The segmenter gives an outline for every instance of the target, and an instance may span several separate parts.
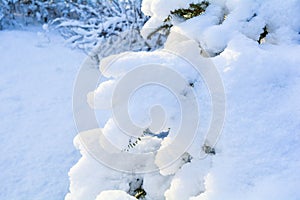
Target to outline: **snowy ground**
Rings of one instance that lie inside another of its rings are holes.
[[[29,199],[33,200],[42,199],[62,199],[67,192],[69,183],[68,172],[71,166],[78,160],[79,156],[73,145],[72,141],[76,133],[72,115],[72,90],[77,71],[84,58],[84,54],[64,46],[63,39],[55,35],[50,35],[51,42],[47,45],[44,38],[38,37],[36,29],[28,31],[0,31],[0,77],[0,144],[1,148],[0,165],[0,199],[7,200]]]

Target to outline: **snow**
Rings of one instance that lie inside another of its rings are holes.
[[[185,93],[189,98],[194,94],[200,104],[200,117],[202,123],[192,144],[180,158],[167,167],[163,165],[169,158],[160,151],[177,140],[176,134],[180,128],[180,97],[162,87],[156,86],[143,86],[132,92],[128,107],[128,114],[133,122],[124,120],[127,125],[131,123],[144,128],[151,127],[151,120],[163,115],[165,120],[160,131],[170,128],[170,134],[164,139],[142,137],[140,129],[132,129],[136,137],[141,136],[141,140],[132,148],[127,149],[129,153],[141,153],[147,150],[151,152],[146,162],[151,163],[154,156],[154,161],[159,170],[155,172],[138,174],[143,180],[143,189],[147,192],[146,199],[186,200],[253,199],[299,199],[300,175],[299,142],[300,92],[300,57],[299,34],[300,26],[299,1],[289,1],[284,4],[278,0],[260,1],[247,1],[225,0],[223,1],[212,1],[204,14],[185,21],[174,21],[173,27],[163,49],[151,52],[125,53],[103,59],[100,65],[100,70],[106,81],[100,82],[99,86],[88,94],[88,102],[93,109],[104,109],[113,111],[107,115],[100,117],[104,123],[97,129],[81,133],[82,138],[84,134],[93,135],[92,140],[101,140],[97,144],[110,152],[108,140],[98,139],[101,132],[112,144],[114,151],[125,149],[131,138],[119,122],[120,118],[113,116],[114,110],[123,99],[114,93],[117,87],[134,89],[131,84],[137,80],[144,81],[153,75],[149,72],[134,77],[129,74],[146,65],[160,64],[165,69],[170,69],[178,73],[189,83],[194,83],[191,94],[186,88]],[[133,182],[136,168],[131,173],[117,172],[104,165],[92,160],[88,153],[89,145],[78,136],[76,141],[83,156],[71,170],[71,187],[67,199],[95,199],[98,194],[104,194],[106,190],[118,190],[125,185],[123,191],[129,192],[129,183]],[[216,146],[216,155],[199,157],[205,133],[209,126],[212,104],[208,102],[211,100],[201,76],[175,54],[171,55],[169,51],[186,55],[191,60],[196,57],[204,56],[203,63],[213,62],[222,80],[226,97],[226,117],[222,133]],[[143,0],[142,11],[151,17],[142,30],[143,37],[161,25],[171,10],[188,6],[192,1]],[[88,167],[90,175],[96,173],[98,187],[92,184],[86,185],[91,179],[85,176]],[[164,110],[158,115],[152,115],[151,111],[158,103]],[[261,45],[257,42],[266,25],[268,33]],[[163,81],[172,89],[171,79],[175,82],[172,76],[166,76]],[[118,82],[131,76],[131,82]],[[113,169],[113,155],[109,161]],[[112,197],[120,193],[109,192]],[[157,70],[156,76],[160,77],[161,71]],[[136,166],[141,164],[137,157]],[[85,189],[85,193],[80,192],[81,187]],[[98,153],[94,150],[94,160]],[[182,138],[183,145],[186,138]],[[185,131],[189,132],[187,126]]]
[[[0,144],[1,148],[0,165],[0,199],[60,199],[67,193],[69,184],[68,169],[78,160],[79,156],[73,146],[72,141],[77,132],[73,121],[71,100],[73,83],[77,70],[85,56],[83,53],[65,47],[63,39],[56,34],[49,34],[50,43],[46,43],[36,34],[41,29],[31,28],[26,31],[0,31],[0,72],[1,76],[0,83]]]
[[[300,174],[298,170],[300,162],[298,155],[300,151],[299,145],[299,120],[300,108],[298,103],[300,99],[299,93],[300,79],[299,65],[300,61],[298,55],[300,51],[300,45],[283,45],[279,46],[267,45],[261,48],[254,42],[244,36],[240,36],[230,42],[226,50],[219,57],[215,58],[216,62],[222,61],[223,65],[230,68],[224,72],[224,80],[227,96],[227,122],[220,140],[217,146],[221,149],[220,154],[215,156],[208,178],[210,183],[206,189],[210,192],[205,192],[196,199],[260,199],[298,199],[300,194],[298,189],[300,185]],[[226,58],[228,54],[227,50],[239,53],[236,58],[228,62]]]
[[[101,75],[95,87],[85,93],[80,106],[88,105],[95,119],[82,117],[83,124],[74,140],[75,147],[80,151],[81,157],[75,165],[78,156],[71,143],[76,132],[70,105],[73,79],[83,55],[63,46],[60,39],[52,35],[49,42],[48,33],[39,35],[38,41],[34,32],[6,31],[0,32],[1,68],[1,115],[1,142],[4,152],[0,159],[0,165],[1,199],[60,199],[65,195],[65,200],[135,199],[136,191],[145,190],[145,200],[193,200],[250,199],[298,200],[300,196],[300,145],[300,93],[300,33],[300,3],[296,0],[285,1],[273,0],[262,1],[211,0],[206,12],[201,15],[185,21],[175,21],[163,49],[150,52],[127,52],[102,59],[99,68],[81,68],[80,73],[94,72]],[[196,1],[162,0],[143,0],[142,11],[151,17],[142,30],[144,38],[152,30],[160,26],[172,10],[185,7]],[[226,113],[224,125],[222,119],[223,110],[214,113],[215,105],[222,105],[223,92],[215,88],[223,89],[226,96]],[[223,128],[221,134],[205,136],[214,121]],[[215,154],[205,155],[203,143],[215,148]],[[259,45],[259,39],[264,27],[269,31],[267,35]],[[67,170],[71,167],[69,174],[70,182],[69,193],[67,194]],[[89,127],[89,120],[98,122],[97,127]],[[201,63],[199,71],[194,65]]]
[[[108,200],[106,199],[115,200],[135,200],[137,199],[127,194],[126,192],[122,191],[105,191],[103,192],[99,195],[97,196],[96,200]]]

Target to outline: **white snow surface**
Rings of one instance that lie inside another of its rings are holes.
[[[85,56],[82,52],[72,50],[64,46],[64,40],[56,34],[50,34],[48,39],[43,33],[37,34],[40,29],[32,27],[25,31],[0,31],[0,144],[1,148],[0,165],[0,199],[20,200],[29,199],[33,200],[50,199],[62,199],[67,192],[69,183],[68,170],[76,161],[79,157],[73,146],[72,140],[76,133],[72,112],[72,93],[73,83],[78,69]]]
[[[107,191],[101,192],[101,194],[97,196],[96,200],[108,200],[106,199],[115,200],[135,200],[137,199],[131,196],[125,192],[120,190],[121,191],[117,191],[111,190],[113,191]]]

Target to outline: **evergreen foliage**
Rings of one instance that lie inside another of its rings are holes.
[[[195,4],[193,3],[189,5],[189,8],[183,8],[177,9],[173,11],[169,12],[172,13],[170,14],[177,17],[182,18],[185,20],[190,19],[194,17],[198,16],[205,12],[206,8],[208,7],[209,3],[208,1],[203,1],[200,3]]]
[[[264,26],[263,31],[260,35],[259,39],[257,41],[260,45],[268,34],[269,33],[267,27],[268,26]]]
[[[209,5],[209,2],[207,1],[203,1],[199,3],[194,3],[190,4],[188,8],[184,8],[176,9],[172,11],[170,11],[170,15],[164,20],[162,25],[160,26],[154,31],[148,35],[148,39],[150,39],[155,35],[159,33],[166,36],[169,35],[170,31],[170,29],[173,25],[172,23],[172,19],[176,18],[180,20],[187,20],[195,17],[200,15],[204,13],[206,9]]]

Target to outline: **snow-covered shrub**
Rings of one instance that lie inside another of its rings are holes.
[[[166,38],[158,34],[150,40],[142,37],[140,33],[141,28],[148,19],[141,11],[141,0],[53,0],[49,1],[45,0],[0,0],[0,29],[25,26],[31,24],[47,24],[50,30],[57,29],[72,47],[78,48],[83,50],[88,54],[93,55],[98,61],[103,57],[126,51],[152,50],[161,47]]]
[[[162,35],[166,37],[170,34],[170,29],[173,25],[175,23],[181,22],[198,16],[204,13],[206,9],[209,5],[209,1],[202,1],[199,3],[190,3],[187,8],[177,8],[173,10],[171,10],[168,16],[163,20],[162,20],[161,24],[156,24],[157,27],[148,27],[149,30],[145,31],[144,29],[144,33],[143,36],[148,39],[150,39],[154,36],[158,35]]]
[[[7,0],[0,0],[0,30],[1,30],[8,26],[13,26],[15,22],[12,20],[14,17],[12,13],[11,5],[10,7],[11,2]]]
[[[31,24],[35,24],[40,23],[38,24],[46,23],[58,17],[66,16],[70,16],[70,10],[68,6],[68,0],[53,0],[49,1],[45,0],[0,0],[0,29],[8,28],[12,28],[25,26]]]
[[[72,2],[70,5],[72,7],[71,11],[77,14],[77,18],[64,17],[58,18],[51,22],[61,33],[66,38],[68,43],[73,47],[83,49],[86,53],[91,54],[99,60],[103,57],[126,51],[134,51],[155,49],[161,46],[163,42],[161,42],[162,39],[158,37],[153,40],[145,40],[140,34],[141,28],[148,19],[141,11],[141,0],[104,0],[102,1],[97,1],[86,4],[81,4]]]
[[[154,173],[134,174],[135,167],[131,173],[122,173],[100,164],[95,160],[95,154],[90,154],[83,140],[76,137],[75,142],[82,154],[82,159],[70,170],[71,186],[66,199],[78,200],[85,199],[95,199],[99,194],[122,195],[126,198],[126,193],[134,196],[135,185],[145,190],[145,200],[155,200],[254,199],[298,199],[300,195],[299,190],[299,150],[299,122],[295,116],[299,116],[298,92],[299,86],[299,32],[300,28],[299,17],[300,4],[295,1],[287,1],[283,4],[280,0],[260,1],[238,1],[234,0],[212,1],[202,14],[196,16],[184,13],[194,1],[168,0],[143,0],[142,12],[151,17],[143,27],[143,35],[147,37],[150,33],[162,24],[172,11],[179,10],[181,17],[173,18],[169,35],[163,49],[152,52],[141,52],[127,53],[102,59],[100,66],[101,73],[108,81],[101,82],[98,88],[88,94],[88,104],[95,109],[110,109],[118,104],[110,104],[114,87],[123,76],[146,63],[158,63],[179,71],[187,80],[186,86],[201,94],[205,91],[199,77],[176,57],[166,55],[168,51],[177,52],[186,52],[190,57],[213,61],[224,82],[228,106],[226,112],[226,122],[222,135],[216,148],[206,143],[202,146],[202,139],[195,139],[189,149],[173,164]],[[168,145],[175,132],[179,113],[172,111],[179,107],[168,95],[156,88],[147,90],[136,90],[129,104],[133,104],[129,113],[136,124],[147,125],[148,104],[155,105],[150,99],[156,97],[169,115],[164,128],[171,128],[166,138],[151,137],[152,133],[143,134],[135,140],[120,131],[111,113],[101,118],[104,122],[100,129],[105,137],[101,137],[96,128],[82,133],[93,137],[88,138],[95,147],[107,145],[105,138],[113,143],[126,153],[131,152],[138,153],[144,150],[153,150],[149,146],[160,148]],[[166,158],[154,153],[157,167]],[[150,75],[145,73],[131,80],[141,80]],[[146,166],[149,162],[135,162],[135,166]],[[206,104],[201,112],[206,115],[210,105]],[[208,155],[205,159],[199,158],[199,150]],[[203,57],[202,49],[207,51],[212,58]],[[202,96],[197,99],[202,102],[206,99]],[[112,161],[119,162],[112,155]],[[204,69],[211,68],[205,64]],[[170,76],[162,78],[168,80]],[[155,133],[156,137],[162,133]],[[124,190],[123,194],[118,190]]]

